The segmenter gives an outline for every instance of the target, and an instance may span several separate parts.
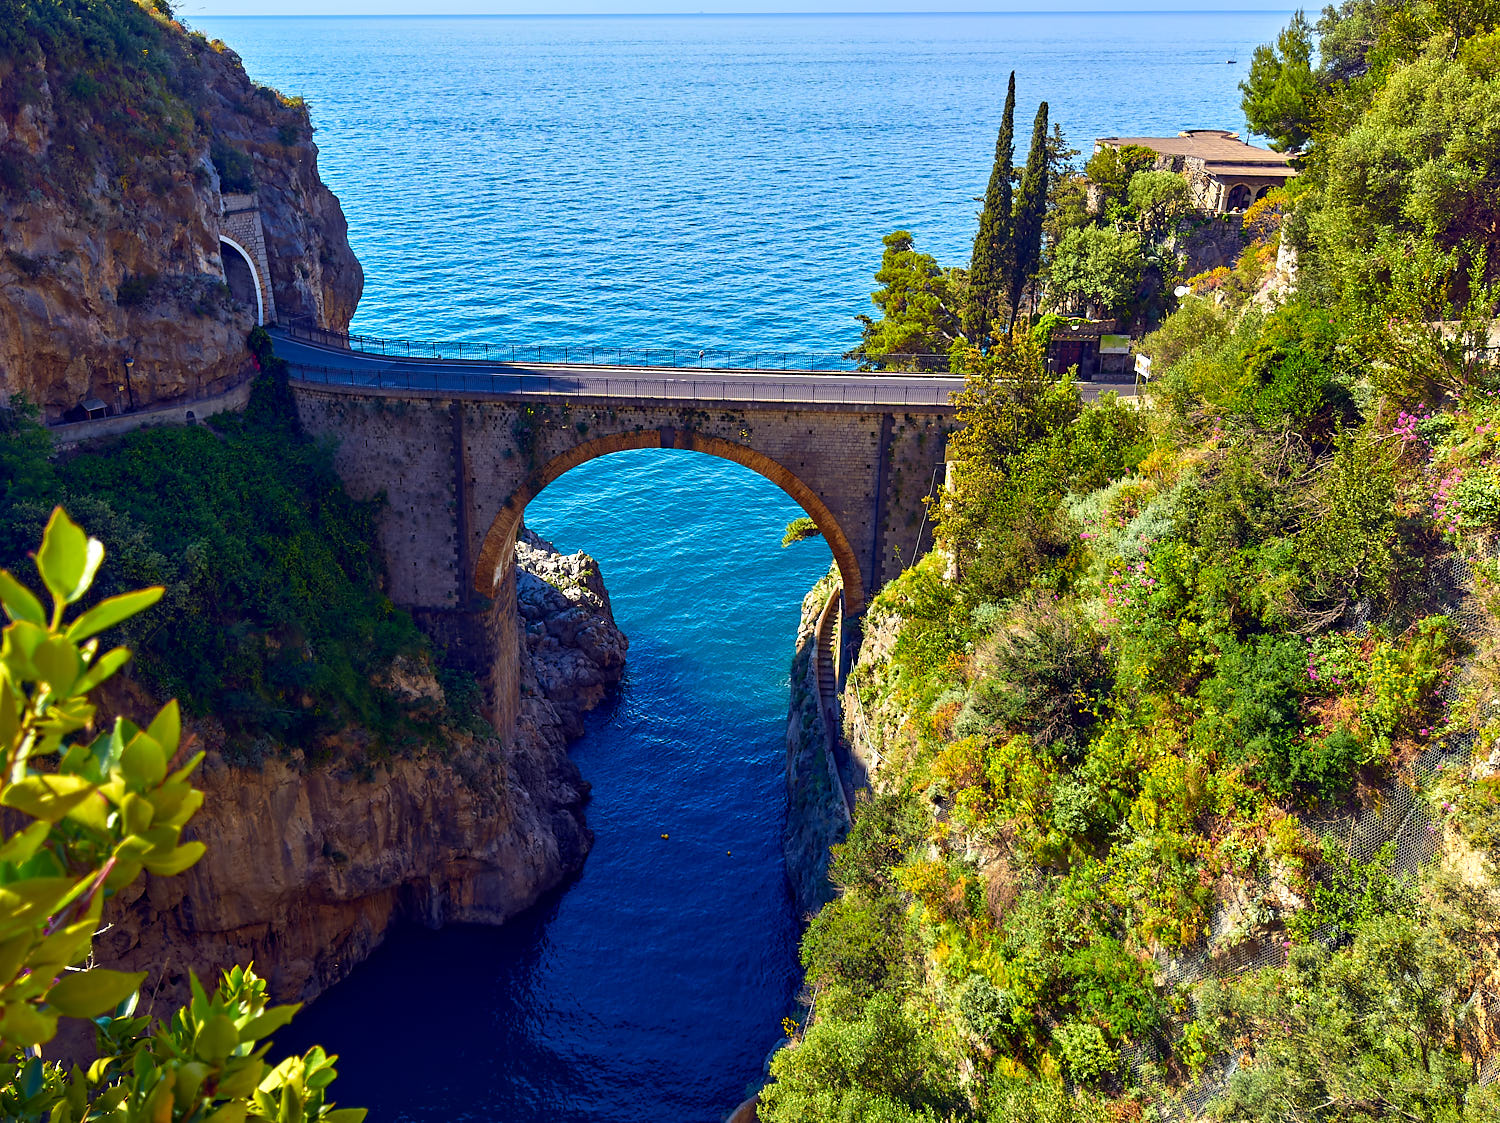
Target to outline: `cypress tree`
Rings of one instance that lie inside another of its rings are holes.
[[[1014,258],[1014,242],[1012,184],[1014,150],[1013,127],[1015,100],[1015,74],[1011,71],[991,176],[987,187],[972,254],[969,277],[969,292],[964,315],[965,332],[971,342],[987,347],[992,322],[1001,317]]]
[[[1042,225],[1045,215],[1048,192],[1048,153],[1047,149],[1048,103],[1044,101],[1040,104],[1034,123],[1029,154],[1015,203],[1014,232],[1015,267],[1010,274],[1008,298],[1013,325],[1025,287],[1038,273],[1041,262]]]

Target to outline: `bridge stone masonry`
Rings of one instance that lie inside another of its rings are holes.
[[[827,539],[842,576],[845,617],[859,617],[873,593],[931,541],[923,500],[940,481],[953,417],[952,406],[783,402],[449,389],[434,375],[431,389],[362,385],[354,373],[342,381],[312,374],[304,356],[292,356],[293,391],[307,432],[336,441],[335,466],[351,493],[362,500],[384,495],[378,533],[387,568],[389,596],[486,685],[496,726],[504,736],[514,729],[519,702],[514,546],[528,501],[575,466],[629,448],[689,449],[739,463],[775,482],[807,512]]]

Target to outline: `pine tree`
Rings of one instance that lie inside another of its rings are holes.
[[[1012,185],[1014,148],[1013,131],[1015,100],[1015,74],[1012,70],[996,147],[994,161],[974,244],[969,276],[969,294],[964,313],[965,332],[970,342],[987,347],[992,323],[1001,317],[1014,259],[1014,241]]]
[[[1042,227],[1045,216],[1048,192],[1048,103],[1044,101],[1040,104],[1034,123],[1028,158],[1015,202],[1013,226],[1015,264],[1010,273],[1008,299],[1013,324],[1025,288],[1037,275],[1041,262]]]

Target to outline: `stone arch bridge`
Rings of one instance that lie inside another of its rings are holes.
[[[379,528],[392,600],[411,611],[425,630],[486,682],[500,732],[512,730],[518,703],[514,546],[528,502],[550,483],[584,462],[622,450],[650,448],[688,449],[739,463],[775,482],[808,513],[828,542],[843,579],[843,613],[857,618],[874,592],[931,542],[923,499],[941,484],[947,438],[955,422],[948,394],[960,383],[945,377],[828,372],[698,370],[389,359],[344,347],[313,345],[278,332],[277,351],[288,360],[299,413],[308,432],[336,440],[335,465],[350,492],[361,499],[385,495]]]

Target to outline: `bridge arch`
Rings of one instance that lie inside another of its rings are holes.
[[[635,431],[593,438],[557,455],[538,468],[510,495],[489,526],[474,567],[473,587],[486,597],[494,597],[514,557],[514,547],[526,505],[547,486],[583,463],[615,452],[646,448],[676,448],[700,452],[741,464],[776,484],[808,514],[829,544],[842,578],[845,615],[858,615],[864,608],[864,578],[856,554],[839,522],[817,493],[788,469],[765,454],[735,442],[690,430],[661,429]]]
[[[253,291],[256,311],[256,324],[263,326],[265,322],[265,313],[261,279],[253,257],[245,247],[233,239],[221,233],[220,237],[221,249],[221,258],[227,283],[230,277],[230,262],[232,258],[228,257],[224,247],[228,247],[233,250],[248,268]]]

